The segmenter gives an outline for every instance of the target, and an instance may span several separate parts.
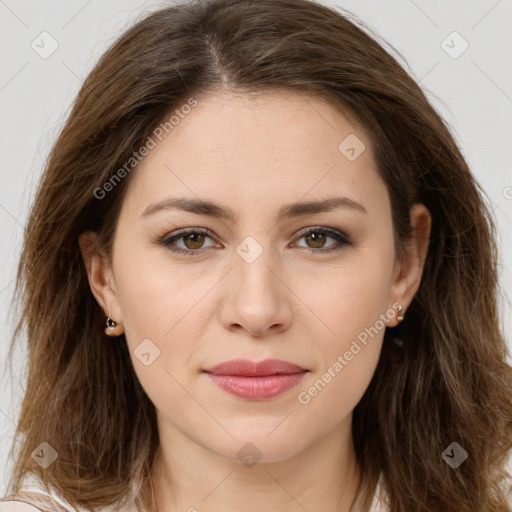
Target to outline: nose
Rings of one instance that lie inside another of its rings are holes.
[[[245,330],[253,337],[263,337],[281,332],[289,328],[291,324],[293,313],[291,300],[293,295],[286,283],[286,279],[278,261],[271,257],[270,250],[264,250],[255,261],[249,262],[236,255],[233,269],[227,277],[224,290],[224,296],[220,308],[220,319],[225,328],[231,331],[240,331]]]

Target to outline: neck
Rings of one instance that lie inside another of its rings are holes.
[[[158,512],[188,511],[255,512],[268,509],[277,512],[296,512],[301,509],[310,512],[349,512],[355,497],[360,478],[351,435],[351,417],[339,428],[290,458],[274,462],[258,462],[250,467],[217,454],[199,445],[172,427],[161,429],[160,443],[151,480]]]

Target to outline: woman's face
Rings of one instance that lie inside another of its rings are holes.
[[[406,308],[417,288],[421,274],[420,258],[397,261],[394,249],[390,202],[385,184],[377,174],[368,135],[324,103],[313,98],[275,92],[254,98],[226,93],[196,98],[198,105],[191,109],[139,164],[122,205],[113,247],[112,268],[107,269],[109,286],[94,285],[95,294],[107,313],[123,325],[133,364],[140,383],[156,407],[161,439],[180,437],[234,461],[248,454],[265,462],[285,460],[334,433],[350,432],[351,414],[369,384],[378,361],[385,327],[398,324],[393,304],[400,303]],[[233,386],[228,392],[203,370],[235,358],[257,362],[268,359],[284,360],[308,370],[295,377],[276,377],[254,384],[256,377],[215,379]],[[185,228],[195,233],[176,235]],[[213,203],[217,206],[199,206],[200,202]],[[181,209],[178,200],[192,207]],[[284,389],[279,387],[284,382],[294,386]]]

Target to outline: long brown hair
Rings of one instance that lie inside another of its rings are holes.
[[[27,472],[33,472],[71,503],[92,509],[122,501],[131,491],[148,511],[153,509],[150,477],[159,441],[154,407],[135,376],[124,337],[109,343],[104,332],[104,314],[91,293],[78,244],[78,235],[87,230],[99,233],[99,246],[110,254],[118,214],[127,188],[136,170],[125,166],[171,112],[195,98],[222,90],[252,93],[279,89],[325,100],[363,126],[373,142],[375,162],[390,194],[395,240],[402,250],[410,235],[408,211],[414,202],[424,203],[432,214],[432,232],[421,284],[400,326],[386,330],[379,365],[353,416],[353,439],[362,476],[353,510],[367,510],[381,472],[393,512],[508,512],[503,484],[509,476],[504,467],[512,449],[512,369],[506,362],[507,348],[499,326],[496,234],[491,209],[447,126],[417,84],[363,23],[348,14],[308,0],[197,0],[167,7],[146,16],[123,34],[103,56],[85,80],[65,124],[48,157],[27,224],[14,294],[22,307],[9,352],[10,357],[24,328],[28,341],[28,363],[26,387],[15,437],[22,436],[9,486],[14,493]],[[30,455],[44,441],[59,454],[55,461],[44,470]],[[455,441],[468,453],[468,458],[455,470],[442,457],[444,450]],[[102,198],[98,191],[122,169],[126,171]]]

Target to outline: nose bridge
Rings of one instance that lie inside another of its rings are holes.
[[[254,236],[247,236],[236,248],[236,254],[234,260],[234,269],[231,273],[232,292],[226,296],[223,306],[222,319],[226,327],[241,326],[248,330],[251,334],[260,335],[270,328],[285,327],[291,319],[291,312],[287,297],[286,288],[275,274],[279,275],[280,263],[275,253],[269,246],[270,236],[263,240],[263,234],[258,241]]]
[[[239,299],[246,300],[253,300],[258,301],[265,300],[265,304],[260,304],[260,306],[269,305],[277,300],[277,295],[280,295],[279,284],[270,269],[276,272],[275,268],[279,267],[279,263],[275,257],[269,243],[270,237],[263,241],[263,234],[258,240],[252,236],[248,236],[237,246],[236,251],[238,258],[236,258],[235,269],[237,283],[237,293],[244,293]]]

